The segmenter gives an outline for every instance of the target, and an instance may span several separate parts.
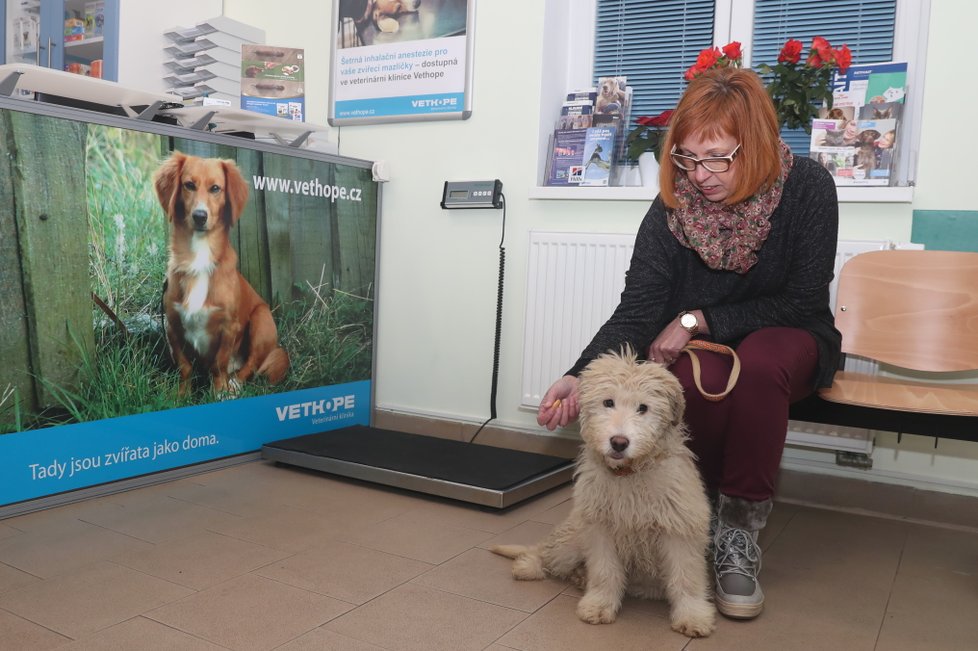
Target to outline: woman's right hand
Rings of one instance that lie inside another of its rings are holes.
[[[577,419],[580,410],[578,402],[578,378],[571,375],[565,375],[558,380],[548,389],[539,406],[537,420],[538,424],[552,431],[558,427],[563,427]]]

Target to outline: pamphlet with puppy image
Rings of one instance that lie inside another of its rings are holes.
[[[842,75],[836,74],[833,83],[833,104],[831,109],[823,108],[812,124],[810,150],[810,157],[816,160],[832,174],[837,186],[886,186],[895,184],[899,150],[899,134],[906,96],[907,62],[889,62],[875,64],[853,65]]]

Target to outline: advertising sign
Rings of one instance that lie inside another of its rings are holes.
[[[474,23],[474,0],[406,0],[395,2],[343,0],[334,3],[334,37],[332,42],[331,77],[328,121],[330,125],[445,119],[467,119],[471,113],[472,34]]]
[[[378,184],[372,181],[370,163],[205,134],[159,124],[50,107],[19,100],[0,100],[0,157],[8,171],[0,176],[0,360],[0,507],[83,488],[259,450],[266,442],[354,425],[369,425],[371,412]]]

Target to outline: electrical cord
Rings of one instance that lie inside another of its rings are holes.
[[[488,423],[497,417],[496,401],[497,397],[501,334],[503,300],[504,288],[505,250],[504,246],[506,218],[506,204],[505,195],[500,193],[503,212],[502,217],[501,238],[499,244],[499,262],[494,346],[490,398],[490,417],[485,421],[481,425],[467,442],[472,443]]]

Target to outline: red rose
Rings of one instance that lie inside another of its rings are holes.
[[[794,64],[798,63],[803,46],[802,42],[798,40],[790,39],[784,45],[778,57],[778,62]]]
[[[833,57],[833,51],[829,42],[822,37],[817,36],[813,38],[812,44],[812,48],[817,54],[822,63],[828,63],[832,61]]]
[[[739,61],[742,55],[741,48],[741,43],[734,41],[723,47],[722,51],[724,56],[733,61]]]
[[[684,74],[684,80],[691,81],[695,77],[703,71],[695,65],[692,65]]]
[[[847,45],[844,45],[840,48],[833,51],[835,62],[839,69],[839,74],[845,74],[848,68],[851,64],[852,56],[851,52]]]
[[[812,50],[809,56],[806,61],[806,65],[813,68],[821,68],[824,62],[817,50]]]
[[[674,111],[671,109],[662,112],[657,116],[649,118],[649,125],[657,127],[667,127]]]
[[[721,55],[720,49],[715,47],[713,48],[709,48],[702,50],[698,57],[695,65],[700,69],[700,71],[708,69],[714,65],[720,57]]]

